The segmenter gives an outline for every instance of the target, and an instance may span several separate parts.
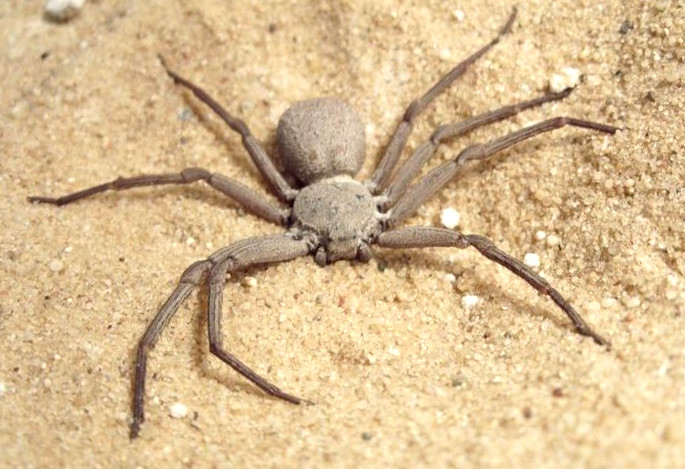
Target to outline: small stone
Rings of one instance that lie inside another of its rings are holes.
[[[559,245],[561,241],[559,237],[557,235],[551,234],[547,236],[546,241],[546,242],[548,246],[553,247]]]
[[[243,280],[244,285],[248,287],[253,288],[257,286],[258,282],[256,278],[252,276],[245,276]]]
[[[619,33],[623,35],[624,34],[626,34],[634,28],[634,26],[632,22],[626,19],[621,24],[619,29]]]
[[[466,381],[464,377],[462,376],[457,376],[453,378],[452,377],[451,384],[453,387],[461,387],[465,386]]]
[[[465,14],[462,10],[456,9],[454,11],[453,9],[452,15],[456,20],[460,22],[464,20],[465,18]]]
[[[452,208],[447,208],[442,211],[440,217],[442,225],[446,228],[450,229],[454,229],[459,224],[460,218],[460,213]]]
[[[547,236],[547,235],[544,231],[540,230],[536,232],[534,236],[537,241],[541,241],[545,239]]]
[[[570,67],[564,67],[561,71],[561,73],[555,74],[550,78],[548,88],[554,93],[558,93],[563,91],[568,88],[572,88],[578,85],[580,81],[581,72],[577,69]]]
[[[84,0],[49,0],[45,3],[44,10],[45,15],[51,20],[57,22],[67,22],[79,14],[84,4]]]
[[[617,304],[618,303],[616,299],[612,297],[606,297],[602,299],[600,305],[601,303],[602,308],[607,309],[614,308]]]
[[[444,279],[450,283],[454,284],[456,281],[456,276],[452,273],[446,273]]]
[[[48,266],[51,271],[56,273],[61,272],[64,268],[64,263],[58,259],[54,259],[50,261]]]
[[[524,264],[530,267],[531,267],[535,268],[540,266],[540,259],[538,254],[532,253],[526,253],[524,257]]]
[[[629,308],[635,308],[640,306],[641,304],[641,300],[639,296],[631,296],[633,297],[628,297],[623,299],[624,305]]]
[[[462,307],[467,309],[475,306],[479,303],[480,299],[478,296],[474,295],[464,295],[461,299],[461,303]]]
[[[185,418],[188,413],[188,409],[183,403],[178,402],[173,404],[169,408],[169,415],[173,418],[178,419]]]
[[[193,117],[193,113],[191,109],[187,108],[183,108],[178,114],[178,118],[180,121],[184,121],[184,122],[189,120]]]

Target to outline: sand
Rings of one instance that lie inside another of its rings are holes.
[[[459,210],[461,231],[484,234],[518,258],[537,253],[541,271],[612,344],[610,352],[575,333],[558,307],[509,273],[470,250],[377,251],[369,264],[342,261],[322,269],[309,258],[235,274],[227,283],[224,325],[226,346],[262,375],[315,405],[294,406],[268,397],[209,354],[203,293],[191,295],[151,353],[146,419],[139,440],[128,441],[132,381],[136,342],[188,264],[235,240],[282,231],[200,184],[109,193],[62,208],[28,204],[27,195],[59,195],[122,176],[176,171],[195,165],[231,176],[265,194],[267,188],[241,146],[239,137],[165,75],[156,54],[163,54],[173,68],[202,86],[244,120],[271,153],[279,114],[299,99],[336,95],[353,104],[367,124],[368,159],[360,177],[369,177],[404,108],[457,62],[492,38],[514,6],[508,1],[415,2],[350,0],[345,2],[135,1],[89,1],[77,17],[63,25],[45,21],[41,3],[12,0],[0,3],[0,156],[0,421],[0,467],[677,467],[685,462],[685,242],[684,207],[685,5],[682,1],[520,1],[514,31],[421,115],[408,146],[414,149],[438,125],[542,94],[566,67],[580,71],[580,84],[571,96],[444,144],[429,166],[448,160],[464,147],[553,116],[568,115],[612,124],[625,129],[612,137],[577,129],[562,129],[533,139],[465,171],[406,222],[411,225],[439,225],[443,208]]]

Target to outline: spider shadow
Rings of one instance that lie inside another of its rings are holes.
[[[194,321],[196,344],[192,359],[196,367],[203,371],[204,375],[213,379],[234,392],[242,391],[251,395],[270,398],[274,400],[279,399],[269,396],[243,377],[226,365],[217,367],[208,365],[211,355],[207,333],[208,287],[204,282],[198,290],[201,315]],[[544,318],[550,321],[560,330],[566,329],[576,333],[565,316],[554,313],[552,300],[548,299],[548,305],[535,305],[528,301],[511,297],[507,289],[493,284],[491,277],[475,268],[469,272],[462,266],[460,275],[470,275],[475,277],[473,291],[488,292],[492,302],[499,302],[510,309],[532,317]],[[412,269],[425,269],[431,272],[455,271],[455,263],[441,256],[428,253],[413,253],[408,250],[385,251],[375,257],[378,261],[385,262],[391,269],[393,265],[410,265]],[[241,272],[230,281],[236,285],[244,275],[258,276],[260,272],[266,271],[270,266],[255,266]],[[487,317],[477,313],[477,321],[487,321]],[[453,287],[446,287],[451,288],[457,302],[459,292]],[[468,320],[469,312],[458,312],[464,319]],[[505,328],[496,335],[501,336],[510,331]],[[526,287],[532,292],[536,291],[526,283]],[[230,344],[225,344],[226,350],[230,352]],[[420,290],[421,285],[414,287]],[[245,363],[250,366],[249,359]],[[517,276],[511,274],[512,278]],[[525,283],[521,278],[520,282]]]
[[[451,262],[438,255],[429,253],[411,253],[407,250],[401,251],[387,251],[380,255],[376,255],[376,259],[385,261],[389,267],[397,263],[408,264],[420,268],[425,264],[425,269],[431,272],[449,272],[454,271],[456,267],[461,268],[457,276],[468,275],[472,277],[474,281],[473,291],[488,293],[492,302],[501,302],[502,307],[507,305],[510,309],[532,317],[544,318],[552,322],[560,330],[567,329],[575,333],[575,330],[566,316],[554,313],[555,306],[551,299],[540,294],[549,306],[535,305],[530,302],[512,297],[507,289],[493,283],[492,278],[478,269],[474,269],[469,272],[467,266]],[[511,273],[511,277],[533,293],[537,293],[535,289],[527,284],[524,280]],[[452,286],[452,290],[457,301],[459,293],[456,287]],[[496,268],[504,269],[504,268],[495,264]],[[418,257],[422,257],[421,261],[417,262]],[[520,288],[517,284],[512,288]],[[468,313],[464,313],[464,317],[468,317]],[[420,289],[420,284],[415,287]],[[392,259],[398,257],[402,259]],[[488,263],[492,262],[486,259]]]
[[[199,307],[201,312],[193,322],[193,326],[195,330],[195,342],[197,346],[193,348],[192,359],[196,368],[202,371],[205,376],[215,380],[223,386],[235,393],[242,392],[252,395],[279,401],[277,397],[271,396],[261,390],[255,385],[212,354],[210,350],[208,334],[208,287],[207,282],[203,282],[196,292],[199,297]],[[232,274],[232,278],[222,288],[227,288],[230,284],[237,287],[242,277],[266,271],[270,266],[254,266],[242,271]],[[223,334],[224,342],[224,348],[228,353],[232,353],[230,349],[230,341],[226,342],[226,334]],[[219,366],[210,365],[211,356],[215,358]],[[226,324],[226,313],[222,310],[222,325]],[[269,370],[263,371],[254,370],[263,377]],[[251,367],[250,359],[243,361],[249,367]],[[244,357],[237,356],[242,361]],[[227,331],[224,326],[223,331]]]
[[[441,190],[449,187],[454,189],[459,182],[470,180],[483,174],[492,171],[497,167],[506,164],[514,165],[518,163],[517,159],[525,155],[529,155],[535,159],[541,159],[541,156],[536,155],[536,151],[543,147],[551,151],[559,149],[567,149],[570,145],[567,143],[569,139],[576,141],[582,139],[589,139],[593,136],[589,136],[567,135],[550,142],[528,141],[518,143],[515,147],[507,149],[490,156],[485,159],[473,162],[463,167],[459,174],[448,182]],[[467,147],[457,146],[454,149],[457,153]],[[522,173],[520,177],[526,177]],[[562,154],[563,152],[559,150],[558,153]]]
[[[252,162],[248,152],[242,144],[237,144],[235,136],[239,135],[223,122],[217,122],[209,118],[206,106],[194,99],[189,91],[185,90],[183,92],[185,102],[188,106],[201,125],[214,135],[217,141],[221,142],[230,156],[238,152],[232,151],[238,147],[238,151],[243,154],[244,158],[232,158],[231,162],[236,164],[244,174],[248,174],[250,178],[262,182],[265,187],[263,177]],[[280,173],[284,176],[291,187],[298,187],[296,181],[286,172],[278,153],[275,137],[275,128],[269,131],[269,133],[266,139],[258,139],[266,152],[268,157],[274,164]],[[233,138],[229,137],[227,132],[234,134]]]
[[[245,207],[231,198],[222,194],[201,182],[197,182],[190,185],[171,185],[163,187],[137,188],[139,190],[133,191],[126,191],[125,197],[132,200],[149,202],[152,198],[173,197],[177,199],[187,199],[201,202],[211,207],[224,210],[229,209],[241,211],[245,211]],[[113,200],[122,197],[122,194],[114,192],[108,192],[100,195],[103,198],[110,198]],[[267,198],[271,196],[270,192],[264,190],[264,195],[260,190],[259,194]],[[280,207],[280,203],[274,197],[272,201],[275,205]],[[256,217],[260,220],[264,219]]]

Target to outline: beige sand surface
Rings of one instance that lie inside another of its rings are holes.
[[[469,250],[377,251],[378,259],[366,264],[340,262],[321,270],[310,258],[239,275],[226,286],[225,339],[231,351],[284,388],[317,404],[297,407],[267,397],[207,353],[205,302],[196,294],[180,310],[152,354],[146,422],[139,440],[128,441],[132,373],[137,340],[188,264],[235,240],[280,231],[202,186],[146,189],[105,195],[64,208],[28,205],[26,195],[59,195],[123,175],[174,171],[197,165],[230,175],[258,190],[266,190],[236,136],[166,76],[156,56],[161,52],[181,74],[201,84],[247,122],[271,151],[278,117],[293,101],[323,95],[341,96],[355,106],[368,124],[368,160],[361,176],[368,176],[405,106],[463,57],[488,42],[514,5],[504,0],[291,2],[281,1],[89,1],[75,21],[57,26],[43,20],[41,1],[0,1],[0,214],[0,466],[7,467],[523,467],[673,467],[685,465],[685,176],[683,160],[685,88],[685,4],[681,1],[517,1],[520,12],[512,34],[436,102],[419,121],[409,145],[413,148],[438,125],[545,92],[550,77],[568,66],[582,71],[583,81],[570,98],[478,131],[443,147],[433,162],[444,161],[469,143],[486,140],[547,117],[570,114],[627,128],[612,138],[577,129],[555,131],[470,169],[427,204],[409,224],[438,224],[442,207],[458,208],[463,231],[482,233],[521,259],[528,252],[540,255],[540,270],[614,346],[609,352],[573,332],[564,314],[521,281]],[[188,417],[173,420],[168,413],[174,403],[187,405]],[[559,238],[560,245],[536,240],[538,230]],[[482,301],[466,310],[460,299],[470,293]]]

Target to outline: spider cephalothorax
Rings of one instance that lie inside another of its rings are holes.
[[[365,159],[365,136],[363,122],[350,106],[335,98],[321,98],[296,103],[284,113],[278,125],[277,138],[286,171],[301,184],[300,188],[292,187],[278,170],[243,121],[231,115],[203,90],[164,66],[175,82],[185,87],[221,117],[229,127],[240,134],[245,148],[274,193],[287,208],[278,207],[259,194],[227,177],[198,168],[189,168],[180,172],[119,179],[58,198],[29,197],[29,201],[64,205],[103,191],[164,184],[183,184],[202,180],[233,199],[255,215],[286,228],[286,233],[246,239],[223,248],[187,268],[174,291],[152,321],[139,343],[135,372],[131,437],[137,436],[144,418],[144,393],[148,353],[165,326],[191,292],[204,282],[208,285],[208,326],[210,349],[212,353],[270,395],[298,404],[302,399],[286,393],[257,374],[224,349],[221,328],[221,312],[223,287],[227,273],[259,264],[281,262],[311,254],[320,266],[341,259],[367,260],[372,257],[371,245],[387,248],[449,247],[477,249],[482,255],[506,268],[556,303],[570,319],[578,333],[591,337],[600,345],[609,343],[590,328],[565,298],[544,279],[482,236],[433,227],[398,228],[406,218],[458,173],[467,161],[481,160],[528,138],[569,125],[611,134],[617,131],[616,127],[580,119],[557,117],[521,129],[489,142],[470,146],[410,185],[441,143],[478,127],[513,116],[523,110],[567,97],[570,89],[499,108],[457,123],[440,126],[395,170],[416,118],[430,102],[510,31],[516,15],[515,10],[493,40],[451,70],[420,98],[412,102],[405,112],[372,177],[363,183],[353,179]]]
[[[292,215],[294,223],[293,232],[312,239],[317,263],[321,265],[341,259],[356,259],[364,261],[369,260],[371,255],[369,246],[381,231],[381,215],[378,211],[374,198],[366,186],[346,175],[340,175],[325,179],[302,188],[294,200]]]

